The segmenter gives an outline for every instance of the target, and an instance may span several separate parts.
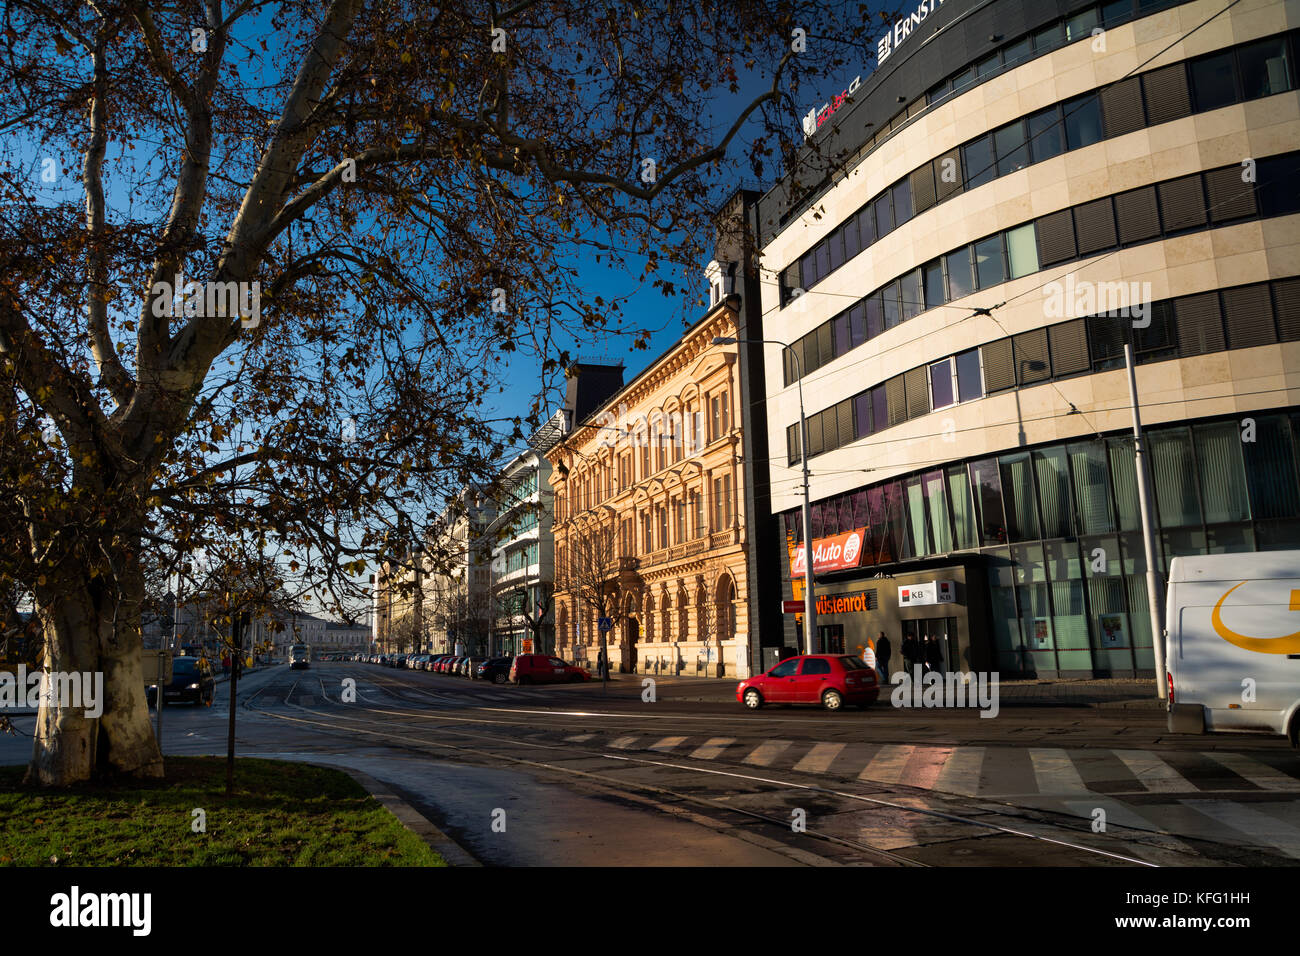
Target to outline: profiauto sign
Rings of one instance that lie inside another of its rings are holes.
[[[931,14],[937,11],[945,0],[922,0],[914,12],[895,23],[892,30],[883,35],[878,42],[878,52],[877,59],[878,65],[882,65],[897,47]]]

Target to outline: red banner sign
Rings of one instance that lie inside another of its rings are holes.
[[[818,574],[855,568],[859,566],[862,558],[865,528],[859,528],[852,531],[826,538],[813,539],[814,574]],[[795,549],[792,564],[792,577],[804,577],[805,570],[806,548],[801,542]]]

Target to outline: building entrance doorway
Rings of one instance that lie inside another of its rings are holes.
[[[942,655],[942,671],[947,672],[955,668],[960,669],[955,645],[956,630],[956,617],[939,618],[902,621],[904,641],[910,636],[918,642],[918,652],[924,661],[924,652],[929,642],[938,642]]]
[[[830,625],[818,625],[818,653],[827,654],[844,654],[844,626],[840,623]]]
[[[637,644],[640,638],[639,621],[635,618],[627,618],[624,657],[621,670],[626,673],[635,673],[637,664]]]

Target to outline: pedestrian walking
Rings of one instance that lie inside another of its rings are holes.
[[[911,676],[913,670],[919,661],[919,647],[915,636],[911,634],[907,634],[903,639],[902,644],[902,652],[905,664],[905,670]]]
[[[885,683],[890,683],[889,662],[891,657],[892,649],[890,641],[884,631],[881,631],[876,641],[876,653],[882,678]]]
[[[223,676],[228,678],[230,674],[231,664],[231,659],[229,653],[224,653],[221,660]]]
[[[927,638],[926,655],[926,659],[927,669],[942,674],[944,670],[944,654],[943,649],[937,637]]]

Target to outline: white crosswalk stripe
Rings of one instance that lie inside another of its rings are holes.
[[[1159,757],[1150,751],[1132,750],[1115,750],[1113,754],[1121,760],[1148,791],[1155,792],[1194,792],[1198,789]]]
[[[1184,799],[1181,803],[1240,833],[1244,838],[1243,842],[1276,848],[1292,858],[1300,859],[1300,829],[1250,806],[1226,800],[1206,800]],[[1221,834],[1216,838],[1225,843]]]
[[[754,750],[744,759],[744,763],[760,766],[768,766],[783,752],[790,747],[792,742],[788,741],[772,740],[765,742]]]
[[[670,751],[687,739],[685,736],[670,736],[662,739],[648,748],[649,750],[654,751],[665,752]]]
[[[859,774],[859,779],[882,783],[898,783],[908,762],[916,749],[913,745],[885,745]]]
[[[708,740],[689,754],[692,758],[704,760],[711,760],[716,758],[725,751],[726,747],[735,742],[735,738],[723,737],[715,737]]]
[[[805,756],[792,769],[801,772],[822,773],[826,771],[834,760],[844,748],[844,744],[819,743],[813,746]]]
[[[635,736],[624,736],[611,741],[608,746],[612,749],[626,749],[639,739]]]
[[[1033,748],[1029,752],[1039,793],[1044,794],[1073,794],[1087,792],[1088,788],[1065,750],[1052,748]]]
[[[1246,780],[1263,789],[1289,791],[1300,790],[1300,781],[1269,766],[1240,754],[1207,752],[1202,754],[1221,764]]]
[[[953,793],[976,795],[979,790],[981,772],[986,748],[973,746],[956,749],[946,762],[934,783],[933,789]]]
[[[565,738],[565,742],[584,742],[593,738],[596,734],[590,733],[581,734]]]

